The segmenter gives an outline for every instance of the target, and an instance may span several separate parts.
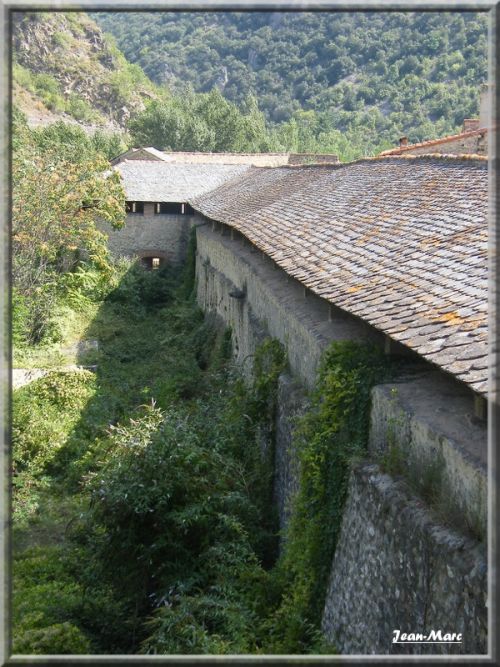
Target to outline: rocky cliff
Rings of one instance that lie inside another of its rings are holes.
[[[117,131],[124,128],[131,114],[144,108],[145,101],[158,95],[155,87],[144,74],[139,66],[130,64],[112,42],[87,15],[79,12],[14,12],[13,17],[13,77],[14,103],[26,114],[31,125],[39,125],[61,119],[76,122],[90,129],[99,127]]]

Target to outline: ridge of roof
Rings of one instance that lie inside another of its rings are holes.
[[[427,146],[433,146],[473,136],[484,134],[488,131],[488,128],[484,127],[438,138],[404,146],[397,147],[381,152],[378,156],[387,156],[393,154],[395,155]]]
[[[412,154],[406,155],[392,154],[381,154],[374,156],[364,156],[353,161],[332,163],[328,162],[322,162],[302,164],[288,164],[277,167],[258,167],[258,169],[284,169],[293,170],[330,168],[339,169],[359,164],[374,162],[393,161],[397,160],[406,161],[412,160],[420,162],[428,161],[451,162],[472,162],[487,163],[489,157],[475,153],[465,154],[449,154],[433,153],[429,153],[416,155]]]
[[[166,155],[189,155],[212,156],[220,156],[224,155],[233,156],[260,156],[264,155],[275,156],[281,156],[290,155],[290,153],[285,151],[281,152],[245,152],[225,151],[219,152],[211,151],[159,151]]]

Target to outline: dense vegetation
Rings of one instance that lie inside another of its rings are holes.
[[[259,110],[255,100],[249,100],[243,110],[225,99],[218,90],[214,89],[209,93],[196,94],[189,90],[183,95],[172,95],[165,93],[161,100],[151,102],[145,111],[137,114],[129,123],[128,128],[131,134],[134,145],[151,145],[161,149],[171,150],[202,151],[265,152],[282,148],[278,138],[269,132],[263,115]]]
[[[114,150],[113,140],[97,134],[90,138],[81,130],[60,124],[40,130],[30,131],[22,115],[16,112],[14,116],[12,178],[13,186],[12,263],[14,315],[14,337],[16,341],[38,342],[49,335],[48,316],[70,269],[75,269],[83,262],[99,269],[103,277],[109,269],[105,236],[97,230],[95,221],[98,217],[114,226],[122,225],[124,217],[124,193],[117,175],[110,172],[104,152]]]
[[[228,100],[240,105],[253,95],[270,122],[287,125],[290,150],[336,150],[340,143],[340,152],[350,144],[370,152],[375,147],[392,144],[404,133],[414,140],[433,138],[458,128],[465,117],[477,116],[480,84],[486,80],[487,54],[487,20],[485,14],[460,12],[400,13],[380,12],[326,13],[260,12],[238,13],[179,12],[92,14],[105,30],[114,35],[119,46],[130,61],[139,64],[152,79],[175,90],[189,84],[199,93],[218,88]]]
[[[478,114],[479,90],[487,75],[486,15],[470,12],[346,13],[238,13],[180,12],[91,14],[101,26],[116,38],[118,46],[84,13],[42,12],[16,15],[14,35],[14,96],[29,113],[33,100],[57,114],[68,114],[79,122],[130,131],[122,137],[127,144],[150,144],[172,150],[331,152],[346,160],[373,154],[394,145],[404,133],[412,141],[434,138],[459,129],[464,118]]]
[[[282,557],[277,558],[278,532],[272,505],[273,428],[277,379],[286,362],[279,343],[268,339],[255,355],[253,380],[245,383],[230,362],[230,332],[221,331],[197,309],[191,298],[190,265],[182,281],[168,270],[148,273],[140,266],[122,263],[114,266],[113,278],[103,296],[93,290],[92,269],[71,291],[69,318],[76,313],[87,324],[81,338],[99,341],[99,351],[81,352],[78,362],[98,364],[96,372],[56,370],[16,392],[14,404],[14,651],[22,653],[299,653],[335,651],[324,643],[318,630],[328,571],[340,526],[350,459],[364,449],[370,385],[385,372],[379,354],[353,345],[335,347],[326,358],[311,411],[303,421],[298,445],[303,472],[296,510]],[[325,541],[325,520],[332,526]]]
[[[146,273],[141,267],[116,266],[119,282],[98,305],[92,289],[80,287],[73,308],[91,319],[83,337],[99,340],[99,352],[91,359],[99,365],[96,373],[56,371],[16,392],[14,407],[14,503],[16,522],[14,576],[14,651],[19,652],[204,652],[253,651],[253,627],[263,563],[273,563],[276,540],[268,507],[269,463],[255,447],[248,447],[262,421],[280,361],[272,346],[262,349],[262,370],[252,392],[246,390],[227,364],[229,338],[205,322],[200,311],[185,298],[186,285],[178,285],[170,274]],[[83,354],[79,363],[89,363]]]

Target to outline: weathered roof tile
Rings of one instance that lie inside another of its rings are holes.
[[[251,169],[213,191],[190,199],[193,206],[206,216],[234,227],[278,263],[288,273],[316,293],[378,328],[469,384],[476,391],[485,392],[487,374],[485,362],[472,364],[471,359],[486,358],[487,266],[487,166],[486,160],[456,159],[423,157],[373,159],[337,166],[314,166]]]
[[[163,202],[185,202],[191,197],[205,193],[218,187],[227,181],[247,171],[251,167],[244,165],[204,164],[172,164],[161,161],[126,160],[117,164],[114,168],[120,173],[128,201]]]

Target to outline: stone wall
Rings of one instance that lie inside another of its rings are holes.
[[[472,393],[425,364],[416,367],[417,374],[399,378],[398,383],[374,388],[371,419],[370,456],[381,461],[395,442],[401,468],[395,478],[381,472],[377,466],[363,461],[352,472],[340,540],[333,561],[323,620],[323,633],[345,654],[431,653],[485,653],[486,647],[486,564],[482,542],[465,536],[467,528],[484,529],[486,486],[484,459],[486,448],[486,425],[474,421]],[[298,487],[298,461],[292,445],[295,418],[303,412],[324,349],[334,340],[372,341],[384,345],[384,337],[356,318],[344,314],[308,292],[238,234],[220,225],[206,224],[197,228],[197,299],[203,310],[217,314],[232,329],[235,358],[248,371],[253,352],[266,335],[279,339],[286,347],[290,367],[279,381],[275,458],[274,497],[278,507],[281,529],[287,526],[291,500]],[[446,459],[439,482],[453,503],[445,508],[462,514],[464,530],[457,532],[444,526],[453,524],[432,503],[426,508],[426,501],[410,483],[410,469],[417,480],[433,459]],[[392,633],[396,628],[404,632],[425,632],[433,630],[464,633],[462,645],[392,645]]]
[[[420,501],[410,495],[404,483],[382,473],[376,465],[361,464],[353,469],[349,486],[349,494],[340,537],[332,567],[322,625],[326,637],[335,644],[341,654],[486,654],[487,612],[487,580],[484,547],[436,522]],[[428,633],[432,630],[463,634],[462,644],[392,644],[394,630],[410,633]]]
[[[279,379],[276,424],[275,462],[273,495],[279,514],[279,524],[281,528],[286,527],[291,513],[291,503],[298,489],[299,481],[299,468],[297,455],[293,447],[293,434],[296,421],[306,410],[308,403],[304,387],[287,373],[283,373]]]
[[[328,164],[335,163],[339,163],[340,161],[338,156],[334,154],[325,154],[303,153],[293,153],[289,155],[288,164],[293,165],[298,165],[310,163],[324,163]]]
[[[338,311],[331,311],[327,302],[305,290],[299,282],[291,278],[271,260],[239,236],[222,235],[220,231],[213,231],[208,224],[197,229],[197,296],[199,305],[207,312],[216,312],[232,330],[235,359],[245,366],[259,343],[266,335],[278,339],[286,346],[291,373],[308,388],[314,387],[316,372],[323,352],[333,340],[350,340],[383,342],[384,337],[360,320]]]
[[[172,263],[177,264],[184,260],[189,236],[189,231],[195,216],[163,214],[154,214],[152,203],[144,203],[144,214],[127,214],[124,227],[118,230],[111,229],[109,225],[102,223],[99,228],[108,235],[108,247],[113,255],[130,257],[159,256]]]
[[[284,529],[290,510],[290,503],[297,486],[297,463],[290,449],[295,418],[304,408],[307,390],[314,386],[318,366],[324,350],[333,340],[357,340],[383,343],[383,337],[359,320],[337,311],[331,311],[327,302],[309,293],[296,281],[291,279],[268,258],[239,236],[224,235],[207,225],[197,227],[197,253],[196,270],[198,302],[205,312],[217,314],[232,330],[233,354],[248,376],[252,363],[252,355],[267,335],[277,339],[286,346],[290,371],[280,379],[275,459],[274,494],[280,519],[280,527]]]

